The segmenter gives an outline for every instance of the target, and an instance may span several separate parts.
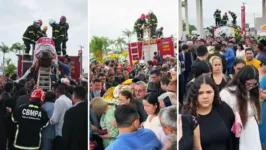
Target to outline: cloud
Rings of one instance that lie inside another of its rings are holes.
[[[29,0],[19,0],[21,1],[14,0],[10,0],[6,1],[2,1],[0,7],[0,14],[5,14],[0,16],[1,23],[0,30],[0,42],[3,42],[10,47],[13,43],[18,42],[23,43],[22,36],[28,26],[32,24],[34,20],[43,19],[43,25],[48,25],[48,36],[51,37],[52,33],[51,28],[49,25],[49,20],[52,19],[58,21],[62,15],[65,15],[70,26],[69,33],[69,40],[67,44],[67,50],[69,55],[78,55],[78,50],[80,49],[80,45],[84,46],[83,53],[83,67],[87,72],[88,68],[87,60],[88,62],[88,4],[87,0],[50,0],[43,1]],[[14,53],[10,53],[5,57],[12,58],[13,63],[17,64],[17,60]]]

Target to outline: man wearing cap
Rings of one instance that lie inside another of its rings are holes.
[[[12,120],[17,126],[14,143],[13,144],[15,148],[20,149],[40,149],[42,129],[49,125],[49,119],[47,114],[41,107],[42,102],[43,104],[44,98],[44,92],[40,89],[36,89],[38,90],[33,91],[31,95],[30,100],[28,104],[23,105],[16,109],[12,115]]]

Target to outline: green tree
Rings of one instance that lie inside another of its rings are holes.
[[[128,30],[130,29],[124,29],[126,30],[122,31],[124,36],[126,36],[128,39],[128,45],[131,41],[130,42],[131,38],[131,37],[133,33],[133,31]]]
[[[190,35],[193,30],[197,30],[197,28],[193,25],[189,25],[189,33]],[[183,31],[186,31],[186,24],[183,20]]]
[[[106,55],[107,55],[108,49],[107,49],[110,45],[110,39],[107,37],[101,37],[103,42],[103,51],[105,54]]]
[[[105,45],[103,38],[101,37],[93,36],[92,40],[90,42],[90,50],[92,53],[94,58],[98,61],[103,62],[103,57],[104,47],[104,43]]]
[[[116,46],[120,51],[121,54],[123,51],[123,46],[126,45],[126,42],[124,38],[122,37],[118,37],[116,40],[116,44],[115,44]]]
[[[23,54],[21,52],[25,50],[25,46],[22,44],[17,42],[13,44],[10,49],[14,52],[18,53],[19,55]]]
[[[11,49],[6,45],[2,42],[2,45],[0,45],[0,50],[3,54],[3,62],[2,67],[3,65],[3,71],[5,68],[5,54],[9,53],[10,51],[11,53]]]
[[[116,45],[116,40],[113,40],[109,39],[109,43],[110,45],[109,46],[111,47],[111,51],[114,51],[115,43]]]
[[[11,58],[7,58],[6,61],[6,65],[8,66],[4,69],[4,73],[7,74],[12,74],[17,73],[17,67],[12,63],[12,59]]]

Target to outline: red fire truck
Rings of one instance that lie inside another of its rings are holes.
[[[82,52],[80,49],[78,52],[78,56],[69,56],[69,57],[71,60],[71,66],[72,70],[71,74],[71,78],[76,81],[79,82],[80,76],[82,73]],[[18,76],[21,77],[32,65],[32,61],[23,60],[23,56],[21,55],[17,55],[18,57]],[[58,60],[62,61],[64,60],[64,56],[58,56]]]
[[[144,60],[146,63],[148,60],[152,60],[154,55],[154,52],[157,52],[160,56],[169,55],[174,56],[174,38],[170,37],[167,38],[155,39],[148,41],[142,41],[130,43],[128,46],[128,50],[129,54],[130,62],[132,65],[132,61],[135,60],[139,59],[140,60]]]

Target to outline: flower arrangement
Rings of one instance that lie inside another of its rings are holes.
[[[168,59],[172,57],[171,55],[165,55],[164,54],[163,59]]]
[[[103,98],[105,100],[110,104],[120,105],[119,104],[119,95],[121,91],[127,90],[132,92],[131,86],[127,85],[119,84],[121,85],[117,85],[119,86],[109,88],[104,95]],[[127,83],[129,82],[128,80]]]

